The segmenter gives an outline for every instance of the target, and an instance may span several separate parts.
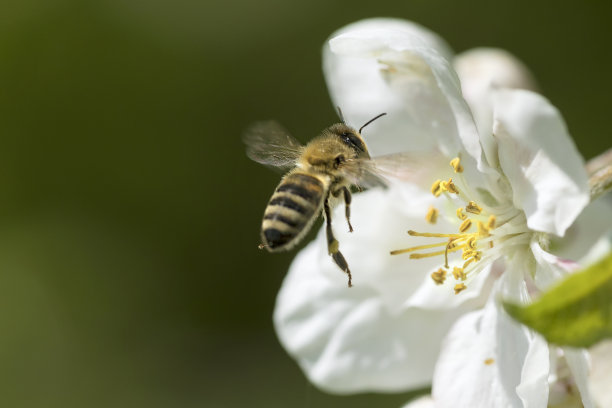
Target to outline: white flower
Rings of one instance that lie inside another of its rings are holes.
[[[463,94],[458,78],[449,61],[452,56],[446,44],[434,34],[414,24],[398,20],[378,19],[355,23],[337,32],[324,48],[324,68],[333,103],[341,107],[348,124],[361,124],[377,113],[387,112],[388,116],[371,124],[364,135],[374,156],[393,152],[442,152],[425,163],[416,158],[414,163],[424,169],[413,182],[395,183],[387,190],[372,190],[356,196],[352,206],[354,231],[351,235],[335,223],[335,231],[354,278],[354,289],[342,284],[344,276],[328,258],[323,232],[297,256],[280,291],[274,318],[281,343],[295,357],[311,381],[323,389],[339,393],[366,391],[398,391],[432,384],[435,406],[514,406],[545,407],[560,383],[578,390],[586,407],[591,404],[586,384],[587,360],[583,351],[552,349],[541,337],[509,319],[496,301],[498,296],[525,302],[565,273],[570,264],[547,252],[549,237],[563,236],[589,203],[588,183],[583,161],[572,142],[559,112],[543,97],[531,91],[515,89],[532,87],[533,82],[511,56],[503,53],[502,71],[497,63],[483,63],[483,51],[458,59],[459,73],[466,79]],[[584,244],[591,245],[599,234],[577,230]],[[432,207],[437,211],[437,222],[432,224],[425,218]],[[610,219],[603,219],[596,232],[610,228]],[[388,251],[401,249],[409,254],[391,256]],[[476,76],[470,62],[479,62]],[[439,181],[421,179],[437,175]]]

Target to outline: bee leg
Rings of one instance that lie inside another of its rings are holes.
[[[338,197],[340,193],[343,193],[345,205],[345,215],[347,223],[349,227],[349,232],[353,232],[353,228],[350,221],[350,205],[352,200],[352,196],[349,189],[345,186],[344,186],[333,192],[334,197]]]
[[[339,250],[339,243],[335,238],[333,234],[331,223],[331,210],[329,205],[329,201],[327,198],[324,203],[324,208],[326,224],[326,231],[328,246],[328,252],[332,257],[334,261],[348,276],[348,286],[351,287],[352,285],[352,276],[347,263],[344,257]]]

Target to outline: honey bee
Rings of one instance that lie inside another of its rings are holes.
[[[333,234],[331,216],[331,209],[336,202],[343,200],[345,205],[345,216],[350,232],[354,231],[350,221],[351,186],[355,185],[368,187],[386,184],[384,178],[377,172],[361,134],[364,127],[386,114],[382,113],[364,124],[358,131],[344,123],[337,123],[323,130],[321,134],[304,146],[291,136],[281,125],[273,121],[255,123],[246,132],[244,138],[247,148],[248,157],[261,164],[288,170],[273,193],[264,212],[261,233],[261,247],[271,252],[276,252],[289,250],[299,243],[322,212],[325,220],[328,253],[339,268],[348,275],[348,286],[352,287],[352,277],[348,264],[339,249],[339,244]]]

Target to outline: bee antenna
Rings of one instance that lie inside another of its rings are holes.
[[[367,122],[359,129],[359,130],[360,135],[363,128],[364,128],[371,123],[377,119],[385,115],[386,115],[386,113],[382,113],[378,115],[371,119]]]
[[[339,106],[337,107],[338,113],[342,123],[344,124],[345,122],[345,120],[342,112],[340,107]]]

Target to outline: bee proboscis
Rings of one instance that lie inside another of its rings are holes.
[[[245,134],[244,141],[247,146],[247,154],[252,160],[268,166],[277,167],[288,171],[282,178],[269,201],[264,213],[261,234],[262,243],[260,247],[272,252],[289,250],[297,245],[310,228],[322,211],[325,219],[328,252],[332,259],[348,276],[348,287],[352,286],[352,278],[350,270],[332,230],[331,209],[335,198],[343,199],[345,206],[345,215],[349,230],[353,231],[350,219],[351,192],[350,187],[354,185],[367,187],[385,185],[385,180],[378,172],[360,132],[366,125],[386,114],[384,113],[375,117],[362,126],[359,131],[341,122],[328,127],[306,145],[302,145],[275,121],[259,122],[252,125]]]

